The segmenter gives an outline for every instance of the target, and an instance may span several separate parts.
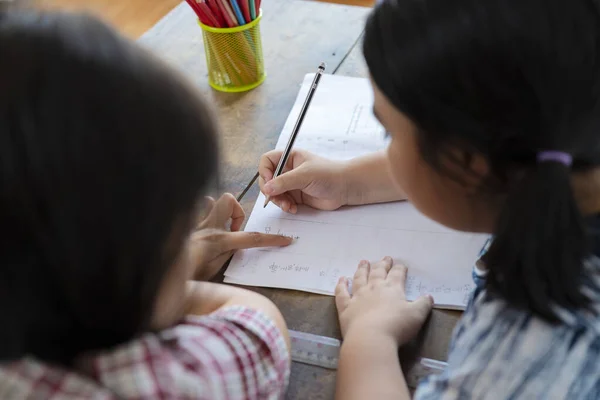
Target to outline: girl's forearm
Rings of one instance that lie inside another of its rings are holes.
[[[199,315],[204,315],[212,313],[222,307],[233,298],[240,295],[235,288],[213,283],[200,281],[188,281],[187,286],[187,301],[186,314]]]
[[[285,338],[288,349],[290,348],[290,341],[287,326],[281,313],[277,307],[267,298],[257,293],[247,290],[228,285],[207,282],[189,281],[187,285],[187,299],[186,314],[197,315],[205,315],[216,311],[221,308],[231,306],[243,306],[260,311],[272,319]]]
[[[392,338],[386,337],[375,332],[349,332],[344,340],[341,350],[337,376],[336,399],[343,400],[384,400],[391,399],[398,400],[411,398],[400,365],[397,354],[398,347],[396,341]]]
[[[348,162],[345,172],[347,192],[347,205],[358,205],[405,200],[406,196],[401,189],[396,186],[391,174],[385,150],[365,156],[356,158]]]
[[[272,302],[265,297],[252,291],[228,285],[215,283],[195,281],[188,281],[187,310],[187,314],[205,315],[216,311],[224,307],[240,305],[259,310],[275,319],[280,318],[280,312]]]

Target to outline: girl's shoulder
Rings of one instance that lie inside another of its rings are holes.
[[[206,316],[187,316],[180,324],[159,333],[147,333],[136,339],[110,350],[83,357],[77,361],[78,370],[68,371],[30,359],[0,367],[0,398],[49,398],[48,392],[40,393],[42,387],[66,398],[180,398],[209,399],[218,398],[241,399],[279,399],[289,383],[290,359],[283,335],[269,318],[260,312],[243,307],[230,307]]]
[[[416,399],[440,398],[443,393],[448,398],[567,398],[571,399],[586,398],[600,398],[600,365],[597,361],[600,357],[600,258],[592,256],[585,263],[586,279],[582,288],[592,299],[592,307],[597,312],[574,310],[556,309],[562,321],[560,324],[551,324],[525,311],[513,308],[500,298],[490,294],[480,286],[463,317],[456,328],[449,353],[448,368],[443,374],[423,382],[417,393]]]

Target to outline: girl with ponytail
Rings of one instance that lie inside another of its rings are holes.
[[[414,396],[419,399],[519,398],[524,399],[600,399],[600,229],[600,37],[600,13],[595,0],[385,0],[378,2],[367,23],[363,48],[374,91],[374,112],[392,137],[387,152],[336,164],[299,150],[291,158],[292,171],[272,179],[281,152],[274,151],[263,156],[260,168],[262,191],[285,211],[296,212],[298,203],[332,210],[341,206],[407,199],[429,217],[455,230],[491,233],[494,239],[475,269],[478,287],[454,334],[446,372],[421,383]],[[404,296],[406,269],[387,257],[377,264],[360,263],[350,292],[344,278],[337,287],[336,298],[344,341],[338,374],[338,399],[397,399],[409,396],[395,350],[417,335],[435,300],[427,297],[408,304]]]

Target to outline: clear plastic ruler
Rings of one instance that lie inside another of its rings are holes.
[[[337,369],[341,342],[337,339],[290,330],[291,344],[291,356],[293,361],[325,368],[330,369]],[[409,387],[415,388],[420,380],[429,375],[442,373],[446,367],[447,363],[422,357],[407,374],[407,383]]]

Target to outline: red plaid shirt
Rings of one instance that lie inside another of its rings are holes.
[[[290,368],[290,358],[283,336],[271,320],[261,313],[244,307],[231,307],[206,316],[188,316],[181,324],[157,334],[148,333],[140,338],[106,352],[82,359],[76,364],[85,366],[80,369],[69,371],[28,358],[0,367],[0,399],[113,399],[117,398],[136,399],[277,399],[282,398],[288,383]]]

